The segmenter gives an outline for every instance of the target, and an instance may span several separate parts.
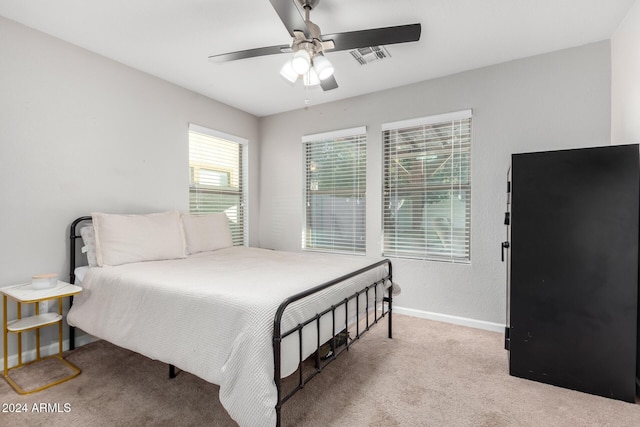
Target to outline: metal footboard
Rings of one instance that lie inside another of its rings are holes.
[[[273,346],[274,354],[274,379],[277,389],[277,402],[276,406],[277,426],[281,426],[281,411],[282,405],[319,373],[341,353],[348,350],[351,345],[369,331],[370,327],[387,315],[388,321],[388,337],[392,339],[392,284],[387,290],[389,295],[385,296],[383,291],[381,307],[378,311],[378,285],[392,279],[392,265],[390,260],[386,259],[287,298],[280,305],[274,318]],[[294,302],[326,289],[343,281],[386,264],[388,272],[386,276],[317,314],[311,318],[286,331],[282,331],[282,318],[286,308]],[[320,321],[325,316],[331,316],[332,329],[331,348],[335,348],[336,335],[340,332],[336,330],[336,309],[344,307],[345,315],[344,324],[348,331],[349,315],[349,302],[355,298],[356,303],[355,334],[350,342],[347,332],[346,343],[337,351],[333,351],[327,359],[321,360],[320,349],[323,344],[320,338]],[[297,374],[297,383],[290,391],[283,391],[283,378],[281,378],[282,342],[286,337],[298,333],[298,350],[299,356]],[[303,360],[303,328],[316,322],[317,333],[316,335],[315,368],[305,376],[303,364],[307,359]],[[360,308],[360,295],[364,294],[366,303],[364,319],[359,318]],[[374,293],[374,307],[369,306],[370,291]],[[369,319],[371,308],[373,312],[373,319]],[[361,320],[366,321],[361,331]]]

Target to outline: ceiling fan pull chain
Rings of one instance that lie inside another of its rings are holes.
[[[309,86],[307,85],[302,85],[304,86],[305,96],[305,108],[309,106],[310,105],[309,94]],[[310,73],[310,71],[306,72],[309,73]]]

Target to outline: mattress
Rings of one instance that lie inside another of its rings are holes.
[[[68,323],[90,334],[142,354],[150,358],[168,363],[220,386],[220,401],[233,419],[243,426],[275,425],[277,393],[273,378],[274,368],[272,339],[274,315],[281,302],[289,296],[367,266],[379,260],[363,257],[312,253],[284,252],[242,247],[233,247],[194,255],[184,259],[133,263],[113,267],[91,268],[77,274],[84,291],[75,298],[67,317]],[[381,266],[290,305],[283,315],[283,331],[293,327],[387,275],[387,266]],[[298,336],[294,333],[283,341],[282,377],[296,371],[298,360]],[[303,358],[316,350],[317,336],[316,324],[305,328]],[[330,315],[322,319],[321,342],[328,340],[333,334]],[[336,319],[355,319],[356,299],[352,299],[347,317],[342,306],[336,311]],[[379,283],[378,298],[382,298],[383,289],[392,284],[388,281]],[[362,311],[367,305],[362,294],[358,306]],[[344,328],[344,320],[338,320],[335,332]],[[368,294],[370,301],[376,293],[372,291]]]
[[[86,273],[89,270],[89,266],[79,266],[81,267],[76,267],[74,271],[75,279],[75,280],[74,284],[78,286],[82,286],[82,280],[83,280]]]

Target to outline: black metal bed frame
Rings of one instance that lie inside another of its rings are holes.
[[[300,390],[329,364],[358,340],[376,324],[386,316],[388,320],[388,338],[392,339],[392,301],[393,285],[387,287],[388,295],[384,295],[385,290],[379,291],[378,286],[392,280],[392,265],[390,259],[385,259],[378,262],[286,298],[277,309],[274,319],[273,342],[274,364],[274,380],[277,390],[277,403],[275,407],[278,427],[281,425],[281,408],[296,392]],[[282,318],[287,307],[295,302],[382,265],[387,265],[387,275],[303,322],[288,330],[282,331]],[[298,359],[297,378],[297,383],[289,392],[283,391],[283,378],[281,378],[282,344],[283,340],[294,333],[298,333]],[[339,347],[336,342],[336,337],[340,331],[336,331],[336,310],[343,306],[345,314],[344,323],[347,332],[349,329],[349,304],[354,298],[356,305],[354,319],[355,335],[351,338],[348,331],[346,343]],[[303,328],[316,322],[316,351],[312,355],[314,359],[314,368],[305,376],[303,363],[310,358],[303,358]],[[71,223],[69,236],[70,240],[70,283],[75,283],[76,253],[76,240],[82,237],[77,233],[77,226],[83,222],[88,222],[92,220],[92,216],[83,216],[78,218]],[[332,330],[331,338],[329,342],[332,350],[331,354],[323,359],[320,353],[320,347],[328,343],[321,342],[321,319],[325,316],[331,316]],[[69,326],[69,334],[70,350],[75,349],[75,327]],[[360,313],[360,297],[363,293],[365,297],[364,315]],[[169,377],[174,378],[176,374],[174,365],[169,365]],[[374,292],[373,307],[370,307],[370,292]],[[378,292],[382,292],[381,299],[382,303],[378,309]],[[373,319],[369,319],[372,310]],[[360,323],[364,321],[362,330]]]

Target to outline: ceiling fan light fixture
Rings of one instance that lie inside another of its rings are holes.
[[[321,55],[317,55],[313,60],[313,66],[320,80],[324,80],[332,76],[334,72],[334,68],[330,61],[325,57]]]
[[[283,65],[280,71],[281,76],[282,76],[287,80],[292,83],[295,83],[299,77],[299,75],[293,68],[292,63],[292,59],[290,59]]]
[[[309,69],[311,65],[311,58],[309,52],[305,49],[300,49],[293,55],[292,62],[292,66],[293,70],[299,74],[305,74]]]

